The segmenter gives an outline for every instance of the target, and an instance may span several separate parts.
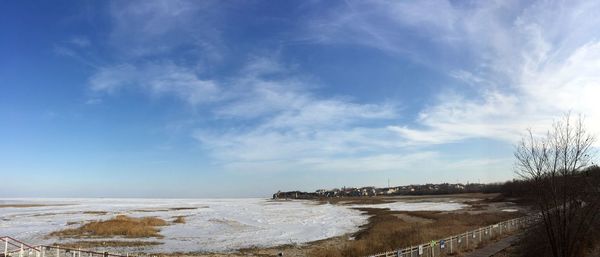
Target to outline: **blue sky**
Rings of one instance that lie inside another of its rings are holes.
[[[584,114],[593,133],[600,129],[600,15],[600,3],[591,1],[168,1],[6,1],[0,10],[0,166],[1,196],[71,197],[76,196],[113,197],[229,197],[266,196],[278,190],[310,190],[348,186],[386,186],[388,179],[395,185],[434,182],[493,182],[513,179],[512,146],[529,127],[542,133],[559,114],[569,111]]]

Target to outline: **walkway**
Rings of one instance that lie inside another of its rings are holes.
[[[479,249],[476,249],[469,253],[464,255],[464,257],[489,257],[501,251],[510,246],[513,241],[517,240],[519,235],[513,235],[499,241],[489,244]]]

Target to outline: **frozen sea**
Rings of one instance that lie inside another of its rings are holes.
[[[429,211],[454,210],[465,208],[464,204],[452,202],[419,202],[415,203],[401,202],[378,204],[344,206],[346,205],[317,204],[312,201],[272,201],[268,199],[106,199],[54,199],[0,199],[0,204],[50,204],[54,206],[45,206],[21,208],[8,207],[0,208],[0,236],[7,235],[32,244],[52,244],[59,239],[46,236],[51,232],[67,228],[75,228],[85,221],[109,219],[119,214],[140,217],[152,216],[171,221],[177,216],[185,216],[186,224],[170,224],[162,228],[160,233],[164,238],[152,238],[143,240],[160,242],[164,244],[139,248],[128,248],[127,251],[159,252],[227,252],[250,247],[267,247],[293,243],[300,244],[337,236],[357,231],[359,227],[367,222],[368,217],[355,207],[388,208],[392,210],[413,211],[425,210]]]

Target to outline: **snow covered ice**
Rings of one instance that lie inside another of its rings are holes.
[[[320,204],[310,201],[273,201],[265,199],[0,199],[0,204],[43,204],[52,206],[17,208],[10,207],[0,208],[0,235],[8,235],[35,244],[50,244],[58,241],[58,238],[48,237],[49,233],[67,228],[75,228],[85,221],[110,219],[119,213],[134,217],[155,216],[171,222],[176,216],[185,216],[186,224],[171,224],[162,228],[160,233],[165,238],[151,238],[142,240],[162,242],[164,244],[127,249],[148,252],[226,252],[251,247],[266,247],[294,243],[300,244],[342,235],[357,231],[359,227],[367,222],[368,217],[354,207],[387,208],[394,210],[412,211],[425,210],[455,210],[465,207],[459,203],[409,203],[401,202],[365,205],[342,205]],[[64,239],[60,242],[69,241]]]

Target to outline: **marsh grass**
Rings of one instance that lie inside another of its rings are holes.
[[[173,222],[173,223],[184,224],[186,223],[185,217],[183,216],[177,216]]]
[[[90,248],[105,247],[139,247],[150,246],[161,245],[161,242],[147,241],[123,241],[109,240],[107,241],[103,240],[101,241],[80,241],[65,243],[54,244],[54,245],[66,248],[77,249],[81,248],[82,249]]]
[[[167,222],[159,218],[153,217],[134,218],[124,215],[119,215],[112,219],[103,221],[91,221],[77,228],[61,230],[51,233],[50,236],[78,238],[83,237],[106,237],[121,236],[131,238],[162,237],[159,233],[160,229],[156,227],[167,226]]]
[[[341,247],[337,248],[314,248],[308,256],[325,257],[366,256],[374,253],[381,252],[390,251],[395,249],[417,245],[432,240],[436,240],[480,227],[500,222],[512,218],[516,217],[520,214],[514,213],[483,213],[479,214],[459,213],[437,212],[394,212],[384,209],[376,209],[367,208],[359,210],[367,212],[371,217],[368,224],[363,227],[355,236],[355,240],[349,241]],[[433,221],[434,222],[407,222],[397,217],[398,213],[409,215]]]
[[[109,213],[106,211],[84,211],[83,214],[96,215],[105,215]]]

